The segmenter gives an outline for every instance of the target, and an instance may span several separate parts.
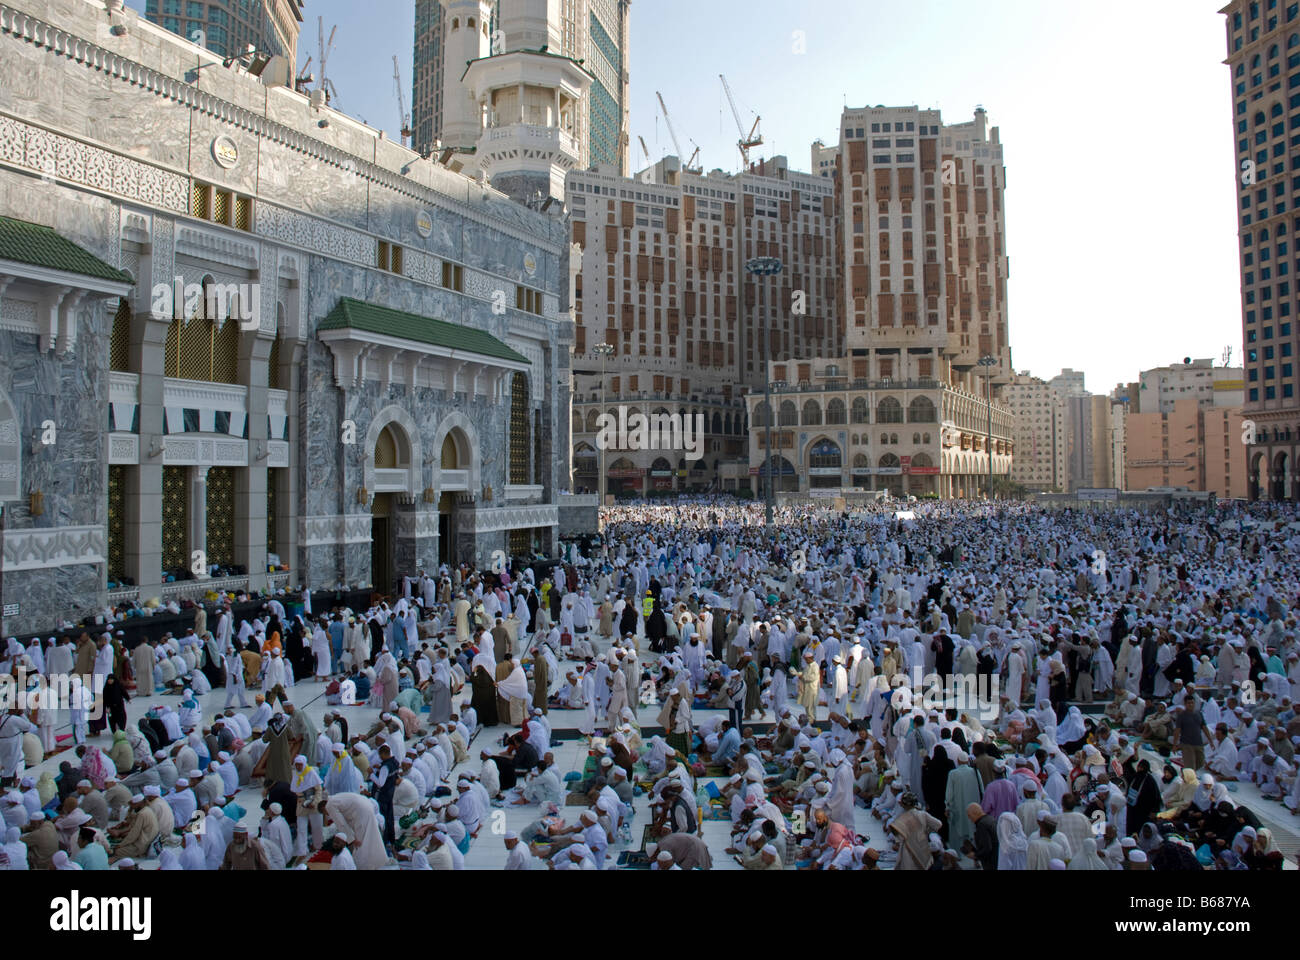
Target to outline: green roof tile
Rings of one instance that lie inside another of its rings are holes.
[[[318,326],[318,331],[353,329],[519,363],[528,363],[527,359],[485,331],[364,302],[349,298],[340,298],[336,306]]]
[[[130,275],[109,265],[83,248],[71,242],[49,227],[0,215],[0,259],[117,282],[132,283]]]

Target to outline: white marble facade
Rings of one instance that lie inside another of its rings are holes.
[[[484,561],[524,527],[552,546],[558,523],[557,492],[568,486],[569,371],[568,248],[563,225],[416,154],[286,88],[272,88],[125,9],[110,23],[102,4],[85,0],[1,0],[0,5],[0,215],[47,226],[135,280],[132,287],[85,283],[67,275],[9,277],[0,266],[0,412],[11,439],[0,438],[5,634],[48,629],[59,619],[77,619],[104,604],[113,531],[108,508],[109,466],[125,469],[125,571],[143,599],[180,589],[162,584],[163,469],[187,470],[189,549],[203,550],[207,474],[214,467],[235,468],[234,552],[252,590],[267,586],[268,485],[274,488],[276,553],[291,567],[289,582],[323,586],[372,584],[372,513],[383,496],[391,575],[444,558]],[[353,376],[342,383],[316,327],[344,297],[488,332],[526,360],[514,363],[461,353],[450,379],[435,380],[406,341],[358,344]],[[155,288],[206,280],[255,298],[240,316],[237,384],[216,384],[164,376],[168,318],[155,319]],[[528,481],[507,506],[512,378],[521,371],[528,377]],[[122,294],[131,305],[128,369],[110,370],[109,340]],[[195,186],[230,195],[228,224],[195,207]],[[398,438],[396,468],[378,468],[373,444],[382,431]],[[542,315],[515,310],[517,285],[541,292]],[[57,425],[57,443],[42,443],[36,433],[50,419]],[[276,338],[279,370],[268,371]],[[456,463],[443,466],[446,442]]]

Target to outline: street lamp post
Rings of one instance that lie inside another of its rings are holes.
[[[605,444],[600,443],[599,422],[598,417],[598,431],[596,439],[596,445],[599,451],[598,504],[598,509],[604,506],[607,480],[606,475],[606,457]],[[599,356],[601,361],[601,415],[606,414],[606,403],[605,370],[606,358],[615,352],[615,348],[609,343],[604,342],[594,345],[593,352]]]
[[[780,259],[771,257],[757,257],[745,262],[746,271],[757,278],[760,326],[763,336],[763,357],[764,393],[767,410],[765,433],[766,476],[765,527],[770,537],[772,529],[774,506],[772,435],[771,422],[774,414],[772,405],[770,369],[771,337],[770,325],[764,330],[761,323],[766,319],[762,306],[765,285],[762,278],[780,274],[784,266]]]
[[[994,474],[993,463],[992,428],[991,368],[999,362],[991,355],[985,355],[978,360],[978,364],[985,369],[986,391],[986,401],[988,409],[988,429],[986,441],[989,467],[988,486],[988,497],[991,501],[994,496]]]

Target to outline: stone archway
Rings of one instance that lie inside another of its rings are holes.
[[[444,469],[442,453],[446,442],[450,437],[455,454],[455,467],[444,468],[467,472],[466,492],[477,499],[481,491],[481,450],[478,431],[473,422],[464,414],[459,411],[455,411],[440,419],[430,448],[434,453],[431,462],[431,485],[440,495],[443,491],[442,474]]]
[[[421,480],[422,448],[418,426],[412,415],[400,406],[390,405],[379,412],[372,420],[366,434],[363,483],[368,490],[377,491],[375,458],[377,450],[381,447],[381,435],[385,435],[382,446],[387,447],[390,438],[396,454],[395,466],[387,469],[403,470],[405,474],[401,490],[387,490],[402,495],[405,499],[414,500],[419,496],[422,488]]]

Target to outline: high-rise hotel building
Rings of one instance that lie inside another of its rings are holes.
[[[1300,350],[1297,309],[1300,298],[1300,255],[1296,235],[1300,233],[1300,3],[1283,0],[1235,0],[1224,7],[1233,109],[1242,286],[1245,389],[1244,417],[1255,424],[1255,442],[1246,452],[1250,497],[1294,501],[1300,494],[1295,462],[1300,450],[1300,400],[1297,396],[1297,354]]]
[[[832,180],[791,170],[784,156],[765,161],[738,175],[686,173],[676,157],[668,157],[633,180],[600,168],[568,175],[566,202],[571,214],[571,240],[582,249],[582,266],[575,291],[575,393],[572,420],[575,486],[599,490],[598,416],[621,406],[646,414],[702,416],[706,434],[703,458],[689,461],[682,450],[606,451],[607,492],[623,493],[736,487],[738,476],[748,477],[747,413],[742,396],[746,388],[762,390],[767,332],[773,357],[785,363],[803,357],[836,355],[843,350],[838,302],[838,217]],[[760,298],[744,264],[759,255],[780,257],[786,270]],[[613,348],[602,362],[600,344]]]
[[[772,468],[778,488],[857,487],[903,493],[970,497],[986,487],[989,473],[1005,478],[1010,470],[1013,445],[1010,410],[1000,401],[1001,390],[1013,377],[1008,336],[1004,205],[1005,171],[999,133],[981,107],[966,124],[944,125],[938,111],[910,107],[847,109],[842,117],[837,184],[841,258],[840,275],[844,350],[794,364],[772,363],[777,392],[770,415],[761,393],[749,398],[755,428],[775,417]],[[758,429],[751,437],[751,463],[765,464],[765,431]],[[825,150],[818,147],[813,162],[819,167]]]
[[[303,19],[303,0],[147,0],[144,13],[147,20],[201,45],[223,57],[241,54],[250,43],[261,53],[283,56],[296,70],[296,49]]]

